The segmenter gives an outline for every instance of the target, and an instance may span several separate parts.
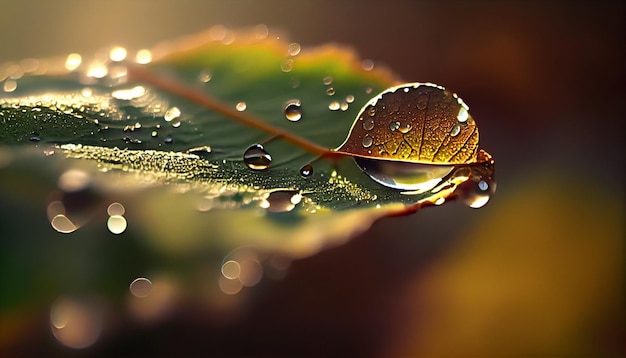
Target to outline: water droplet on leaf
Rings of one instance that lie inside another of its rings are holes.
[[[340,103],[338,101],[334,101],[329,104],[328,108],[333,111],[336,111],[340,109]]]
[[[181,114],[181,113],[180,109],[176,107],[172,107],[166,111],[164,115],[164,119],[169,122],[176,118],[178,118]]]
[[[458,124],[454,124],[451,129],[450,134],[450,136],[454,137],[458,135],[460,133],[461,129],[461,128]]]
[[[304,177],[308,177],[312,175],[313,173],[313,169],[312,165],[308,164],[306,165],[304,165],[300,170],[300,174]]]
[[[243,158],[244,163],[250,168],[254,170],[265,170],[270,166],[272,159],[269,153],[265,150],[263,146],[259,144],[254,144],[247,149],[244,153]]]
[[[373,142],[373,138],[368,135],[364,136],[362,141],[362,145],[364,148],[368,148],[372,146]]]
[[[363,121],[363,129],[367,130],[368,131],[373,129],[375,124],[374,120],[370,118]]]
[[[287,101],[284,108],[285,117],[290,121],[295,122],[301,119],[302,115],[301,101],[297,99],[294,99]]]
[[[242,101],[243,102],[238,102],[236,105],[236,110],[239,111],[245,111],[247,107],[247,105],[246,103]]]
[[[433,165],[398,161],[392,161],[359,157],[355,157],[356,164],[373,180],[385,186],[395,189],[420,192],[425,192],[435,187],[446,176],[454,169],[454,166]]]

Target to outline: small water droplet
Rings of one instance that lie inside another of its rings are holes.
[[[398,130],[400,132],[404,134],[408,133],[412,128],[411,124],[407,122],[402,122],[399,127]]]
[[[158,133],[157,131],[152,131],[151,134],[152,137],[157,137]]]
[[[373,90],[371,87],[367,87],[365,90],[366,95],[367,94],[371,94]]]
[[[293,99],[288,101],[287,101],[284,107],[284,109],[285,117],[290,121],[295,122],[301,119],[302,115],[301,101],[297,99]]]
[[[244,153],[243,158],[244,163],[250,168],[254,170],[265,170],[270,166],[272,159],[269,153],[265,150],[263,146],[259,144],[254,144],[247,149]]]
[[[178,107],[172,107],[166,111],[164,115],[164,119],[169,122],[176,118],[178,118],[181,114],[181,112]]]
[[[406,93],[408,93],[410,90],[410,88],[408,87],[406,87],[402,90]]]
[[[365,71],[369,71],[373,70],[374,66],[375,65],[373,61],[369,59],[364,59],[361,64],[363,70]]]
[[[345,98],[346,103],[353,103],[355,99],[356,98],[352,95],[350,95],[346,96],[346,100]]]
[[[120,234],[124,232],[126,230],[127,226],[127,222],[123,215],[112,215],[108,218],[107,223],[107,227],[111,233],[116,234]]]
[[[376,108],[373,106],[372,106],[368,108],[367,112],[369,116],[374,116],[376,113]]]
[[[335,91],[333,87],[329,87],[328,89],[327,87],[326,94],[329,96],[333,96],[335,93]]]
[[[461,129],[461,128],[458,124],[454,124],[450,132],[450,136],[454,137],[456,136],[460,133]]]
[[[29,137],[29,141],[33,142],[37,142],[41,141],[41,138],[37,135],[34,134]]]
[[[181,126],[181,122],[177,120],[178,121],[174,121],[171,123],[172,127],[177,128]]]
[[[466,108],[462,106],[460,108],[457,116],[457,120],[462,123],[464,123],[468,120],[469,114]]]
[[[340,109],[340,103],[338,101],[334,101],[329,104],[328,108],[333,111],[336,111]]]
[[[242,101],[243,102],[238,102],[236,105],[236,110],[242,112],[240,111],[245,111],[247,107],[247,105],[246,103]]]
[[[370,118],[363,121],[363,129],[368,131],[373,129],[375,125],[375,123],[373,119]]]
[[[298,43],[291,43],[288,47],[288,52],[290,56],[295,56],[299,54],[301,50],[301,45]]]
[[[395,131],[399,129],[400,127],[400,122],[396,121],[390,123],[389,127],[391,131]]]
[[[294,63],[293,59],[289,58],[290,59],[284,59],[281,63],[280,67],[282,72],[290,72],[293,68],[293,63]]]
[[[168,144],[174,143],[173,142],[173,138],[172,136],[168,134],[164,139],[164,142]]]
[[[373,143],[373,138],[368,135],[367,135],[363,137],[362,144],[364,148],[366,148],[370,147]]]
[[[201,71],[199,75],[199,80],[204,83],[206,83],[210,81],[212,77],[212,72],[207,69],[205,69]]]
[[[48,150],[44,150],[44,155],[47,156],[53,156],[55,154],[55,150],[53,149],[46,149]]]
[[[323,84],[328,86],[328,85],[332,84],[333,80],[334,79],[330,76],[327,76],[323,78]]]
[[[308,164],[306,165],[304,165],[300,170],[300,174],[304,177],[308,177],[312,175],[313,173],[313,169],[312,165]]]

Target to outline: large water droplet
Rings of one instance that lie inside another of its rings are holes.
[[[302,115],[301,101],[297,99],[294,99],[287,101],[284,108],[285,117],[290,121],[295,122],[301,119]]]
[[[454,124],[450,132],[450,136],[454,137],[456,136],[460,133],[461,129],[461,128],[458,124]]]
[[[363,121],[363,125],[362,125],[364,130],[368,130],[368,131],[373,129],[375,124],[374,120],[370,118]]]
[[[300,174],[304,177],[308,177],[312,175],[313,173],[313,169],[312,165],[308,164],[306,165],[304,165],[300,170]]]
[[[369,148],[373,143],[373,138],[368,135],[367,135],[363,137],[362,144],[364,148]]]
[[[247,149],[244,153],[243,158],[244,163],[250,168],[254,170],[265,170],[270,166],[272,159],[269,153],[265,150],[263,146],[259,144],[254,144]]]
[[[354,157],[355,161],[360,168],[371,178],[375,181],[385,186],[395,189],[410,191],[415,191],[418,193],[425,192],[433,188],[454,169],[455,166],[433,165],[396,161],[392,161],[359,157]]]
[[[296,56],[300,53],[301,49],[301,45],[298,43],[291,43],[288,47],[288,52],[290,56]]]

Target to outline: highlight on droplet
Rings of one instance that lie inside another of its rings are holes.
[[[50,325],[53,335],[59,342],[68,347],[76,349],[81,349],[86,348],[94,344],[100,336],[102,329],[102,316],[100,310],[97,305],[89,301],[66,297],[60,297],[52,305],[50,311]]]
[[[130,285],[129,284],[129,289],[132,295],[139,298],[144,298],[148,296],[152,291],[152,283],[148,278],[141,277],[132,281]]]

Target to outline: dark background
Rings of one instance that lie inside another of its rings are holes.
[[[235,28],[264,24],[306,47],[332,42],[349,45],[378,66],[388,66],[408,82],[435,82],[461,94],[481,128],[481,145],[497,159],[498,191],[486,207],[475,211],[455,202],[405,217],[381,220],[368,232],[345,245],[294,263],[285,280],[263,282],[236,318],[217,320],[197,313],[192,305],[155,327],[132,327],[104,337],[86,352],[92,355],[170,355],[176,352],[224,355],[405,356],[596,356],[624,354],[624,286],[624,80],[625,6],[618,2],[549,2],[273,1],[4,1],[0,7],[0,62],[73,53],[90,53],[116,44],[135,50],[221,24]],[[46,325],[16,347],[41,352],[38,348],[55,344]]]

